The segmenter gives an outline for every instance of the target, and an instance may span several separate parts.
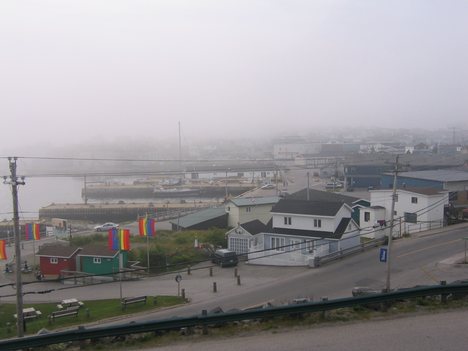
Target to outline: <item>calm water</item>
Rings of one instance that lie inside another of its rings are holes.
[[[18,187],[18,198],[20,217],[25,219],[30,218],[37,218],[39,209],[52,203],[82,203],[81,190],[83,186],[83,182],[81,179],[71,178],[26,178],[26,184]],[[0,219],[12,219],[13,204],[10,185],[0,184]]]

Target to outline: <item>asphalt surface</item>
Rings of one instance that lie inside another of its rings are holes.
[[[308,328],[284,329],[277,329],[273,331],[256,333],[252,336],[247,330],[243,335],[234,337],[197,340],[193,338],[186,340],[182,336],[180,342],[176,342],[168,346],[147,349],[145,350],[171,351],[210,350],[237,351],[245,350],[268,351],[303,351],[316,350],[339,351],[345,350],[350,351],[405,351],[409,350],[442,351],[466,350],[466,331],[468,324],[466,320],[468,314],[467,310],[436,313],[427,315],[400,316],[396,318],[339,324],[323,325]]]

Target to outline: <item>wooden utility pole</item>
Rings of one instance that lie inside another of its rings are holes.
[[[15,257],[16,289],[17,334],[19,338],[24,336],[24,327],[23,304],[22,282],[21,271],[21,261],[20,232],[18,204],[18,195],[17,186],[25,184],[23,176],[20,181],[16,174],[16,157],[9,157],[10,179],[8,182],[5,176],[4,181],[5,184],[10,184],[12,189],[13,209],[14,234],[15,244]]]
[[[399,155],[397,155],[395,165],[394,171],[393,186],[392,197],[391,210],[390,214],[391,216],[390,223],[390,227],[388,239],[387,250],[387,266],[386,287],[386,291],[389,292],[391,287],[390,284],[391,259],[391,246],[393,237],[394,217],[395,205],[397,194],[396,192],[397,188],[397,176],[399,169],[399,165],[398,161],[399,159]]]

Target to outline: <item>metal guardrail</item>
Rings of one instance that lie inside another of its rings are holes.
[[[443,299],[452,294],[468,294],[468,283],[412,288],[360,297],[353,297],[294,305],[290,305],[245,311],[203,315],[197,315],[190,317],[165,319],[146,322],[133,322],[112,326],[88,328],[83,327],[73,330],[19,338],[0,341],[0,350],[15,350],[67,342],[148,332],[174,330],[186,327],[204,326],[236,321],[257,319],[261,319],[291,314],[318,312],[342,308],[419,297],[440,295]]]

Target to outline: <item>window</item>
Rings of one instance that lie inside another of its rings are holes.
[[[277,251],[285,251],[285,247],[284,249],[285,243],[285,239],[283,238],[276,237],[272,237],[271,240],[271,248]]]
[[[236,252],[238,254],[244,254],[248,252],[249,244],[249,239],[243,238],[236,238],[232,237],[230,238],[229,239],[229,249]]]
[[[304,242],[303,240],[304,246],[306,250],[306,252],[312,253],[314,249],[314,240],[304,240]]]
[[[284,224],[286,225],[290,225],[292,224],[292,220],[291,217],[284,217]]]
[[[365,222],[369,222],[370,220],[370,212],[366,212],[368,211],[364,212],[364,220]]]
[[[100,257],[94,257],[93,259],[93,263],[96,264],[101,264],[102,261]]]
[[[50,259],[50,263],[53,264],[58,264],[58,258],[54,257],[53,257],[51,258]]]
[[[246,208],[246,212],[249,213],[251,212],[251,207],[249,206],[247,207]]]
[[[394,216],[397,216],[397,211],[395,209],[394,214]]]
[[[405,222],[410,223],[417,223],[417,213],[411,213],[405,212],[404,214]]]
[[[398,194],[394,194],[396,195],[394,196],[395,202],[398,202]]]
[[[416,197],[411,197],[411,203],[413,204],[417,204],[418,202],[418,198]]]
[[[321,219],[314,219],[314,227],[321,228]]]

